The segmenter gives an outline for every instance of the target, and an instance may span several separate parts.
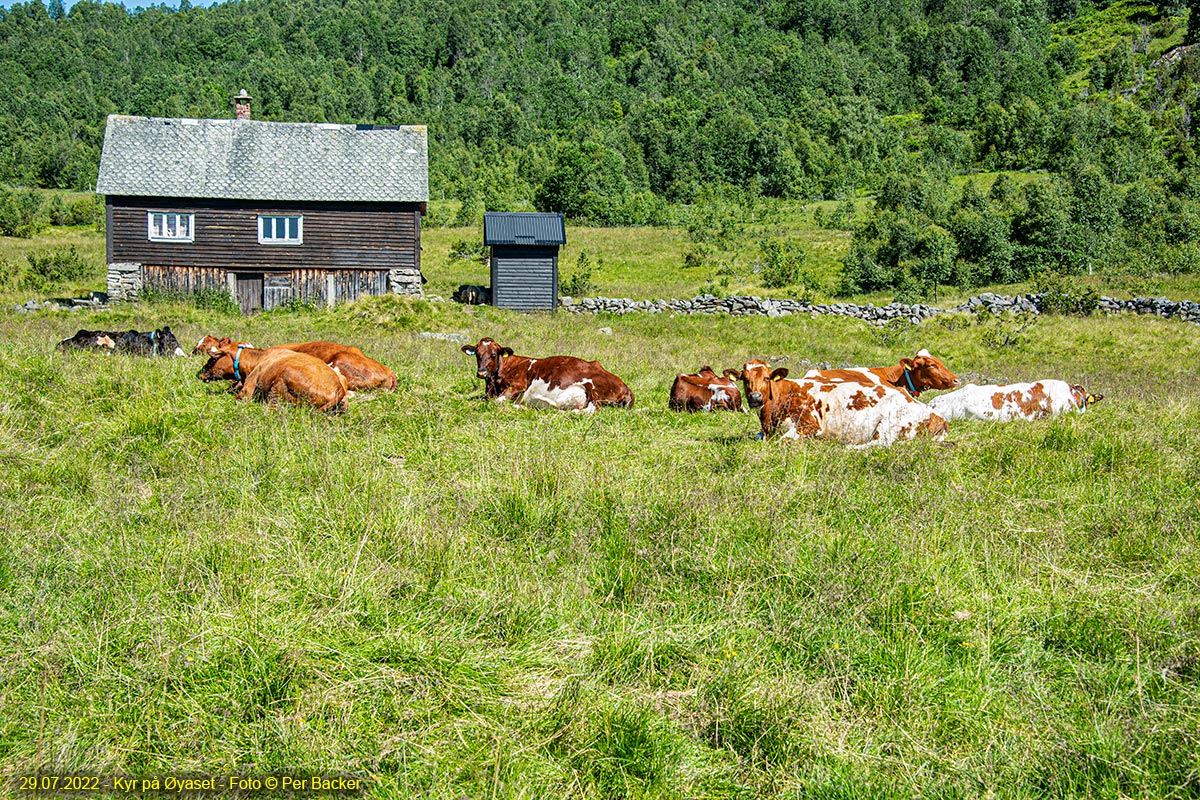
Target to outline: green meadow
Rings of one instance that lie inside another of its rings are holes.
[[[382,297],[327,311],[272,312],[246,319],[169,303],[137,303],[99,312],[0,314],[0,770],[7,779],[36,770],[112,775],[358,773],[374,798],[1189,797],[1200,793],[1200,338],[1194,325],[1143,317],[1042,318],[1003,347],[991,321],[956,315],[901,329],[873,329],[851,319],[532,315]],[[968,381],[1064,377],[1106,397],[1086,414],[1021,425],[955,424],[945,445],[924,441],[863,453],[819,442],[758,442],[752,414],[674,415],[665,406],[675,371],[738,366],[754,355],[800,371],[810,362],[887,364],[927,346]],[[155,360],[54,351],[53,344],[81,327],[144,330],[169,322],[186,349],[208,332],[266,344],[312,337],[353,342],[398,372],[395,393],[356,396],[340,417],[240,402],[195,378],[202,359]],[[488,403],[460,344],[418,336],[422,331],[492,337],[524,354],[570,353],[599,360],[635,390],[636,408],[587,415],[520,410]]]

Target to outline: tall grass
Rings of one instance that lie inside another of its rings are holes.
[[[975,323],[928,323],[884,345],[851,319],[534,316],[378,298],[329,312],[272,313],[246,319],[182,305],[148,304],[99,313],[0,316],[0,768],[7,775],[43,767],[116,773],[300,769],[365,771],[374,797],[632,797],[1191,796],[1200,791],[1200,551],[1197,547],[1200,411],[1195,326],[1147,318],[1042,319],[1017,347],[989,348]],[[1067,377],[1107,396],[1087,414],[1024,425],[954,425],[948,447],[922,441],[865,454],[814,441],[792,446],[756,441],[752,415],[676,415],[665,410],[673,372],[766,356],[797,369],[807,362],[886,363],[928,346],[959,374],[1004,379]],[[52,344],[78,327],[147,329],[169,322],[185,345],[211,331],[266,344],[312,336],[354,342],[398,371],[398,391],[356,401],[342,417],[242,403],[194,378],[200,362],[54,353]],[[473,365],[454,343],[415,336],[421,330],[491,336],[531,356],[567,352],[600,360],[634,388],[637,407],[585,415],[517,410],[485,402]]]

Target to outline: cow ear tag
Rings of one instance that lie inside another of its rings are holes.
[[[776,375],[772,377],[772,381],[778,381],[782,379],[782,376],[778,375]]]

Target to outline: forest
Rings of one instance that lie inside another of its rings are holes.
[[[1026,279],[1044,270],[1076,274],[1135,262],[1162,274],[1200,270],[1200,182],[1192,117],[1200,92],[1200,58],[1187,5],[1179,0],[1106,4],[1063,0],[927,0],[879,4],[862,0],[672,0],[654,3],[493,0],[437,0],[417,5],[373,1],[241,0],[213,6],[139,9],[83,0],[65,11],[60,0],[33,1],[0,12],[0,182],[0,234],[13,235],[58,218],[86,219],[88,209],[39,209],[35,196],[14,187],[86,190],[94,185],[106,114],[230,117],[230,95],[244,87],[254,99],[254,117],[265,120],[428,125],[431,198],[460,200],[454,219],[426,221],[472,225],[486,210],[551,209],[597,225],[661,225],[675,220],[674,209],[728,195],[803,200],[875,198],[874,212],[827,220],[855,231],[838,289],[843,292],[888,289],[924,296],[941,284],[972,286]],[[958,188],[952,178],[998,169],[1029,173],[1030,180]]]

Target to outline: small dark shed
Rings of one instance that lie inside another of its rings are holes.
[[[563,215],[559,213],[511,213],[487,212],[484,216],[484,244],[490,248],[491,293],[493,306],[524,311],[554,311],[558,304],[558,250],[566,241]]]

